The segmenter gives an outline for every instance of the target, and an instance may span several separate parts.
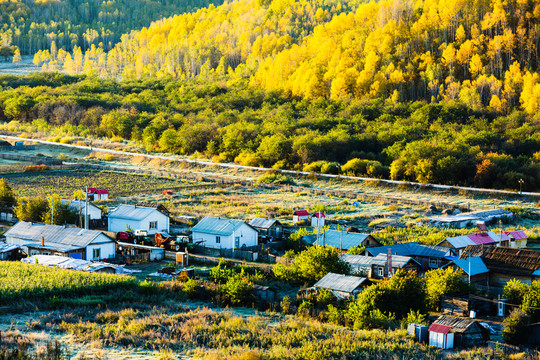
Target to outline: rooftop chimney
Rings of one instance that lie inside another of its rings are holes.
[[[41,238],[41,246],[44,246],[45,245],[45,241],[43,235]]]

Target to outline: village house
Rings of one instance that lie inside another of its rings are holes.
[[[420,272],[420,265],[417,261],[410,257],[395,255],[390,256],[381,253],[374,257],[370,256],[345,254],[341,255],[341,259],[346,262],[351,266],[351,272],[356,275],[361,276],[365,276],[369,278],[378,279],[388,278],[399,270]],[[392,271],[389,273],[390,262]]]
[[[89,200],[95,201],[104,200],[108,200],[109,196],[109,191],[105,189],[89,188],[88,187],[86,196],[87,196]]]
[[[329,246],[346,251],[351,248],[359,246],[369,247],[378,246],[382,245],[373,237],[369,234],[365,234],[343,231],[329,229],[321,235],[320,233],[318,240],[315,240],[314,245]]]
[[[124,273],[124,268],[113,264],[100,262],[93,262],[85,260],[53,255],[34,255],[27,258],[22,259],[21,262],[33,264],[38,264],[42,266],[56,267],[64,269],[68,269],[76,271],[83,271],[97,273],[105,273],[120,274]]]
[[[82,200],[72,200],[74,201],[66,200],[61,200],[61,204],[68,205],[72,209],[80,216],[84,217],[87,212],[89,220],[101,220],[102,216],[102,209],[90,202],[88,202],[88,210],[86,210],[86,201]]]
[[[37,224],[21,221],[8,230],[4,235],[8,244],[19,245],[23,251],[30,256],[35,255],[57,255],[86,260],[98,260],[114,258],[116,253],[116,246],[115,241],[107,236],[102,231],[88,230],[79,228],[56,225],[51,225]]]
[[[254,247],[258,245],[258,232],[252,227],[241,220],[211,217],[209,216],[202,219],[196,226],[192,228],[192,239],[194,243],[199,243],[206,248],[221,249],[238,249]]]
[[[416,242],[409,242],[386,246],[372,247],[365,249],[362,253],[362,255],[371,256],[376,256],[380,254],[386,254],[390,251],[393,255],[397,255],[411,257],[419,263],[422,271],[440,268],[456,258],[455,250],[445,247],[420,244]]]
[[[347,299],[351,297],[355,297],[367,286],[372,283],[365,277],[361,277],[351,276],[333,273],[328,273],[313,286],[313,289],[327,289],[339,299]]]
[[[451,349],[455,347],[459,347],[463,348],[481,346],[489,339],[489,331],[482,326],[478,321],[472,319],[455,317],[442,315],[429,327],[429,345],[444,349]]]
[[[306,210],[298,210],[293,213],[293,225],[301,224],[310,222],[309,221],[309,212]]]
[[[457,271],[462,271],[463,275],[463,280],[470,283],[479,285],[484,286],[489,286],[489,270],[484,263],[481,257],[470,257],[466,259],[457,259],[449,263],[444,267],[450,267]]]
[[[519,231],[513,231],[505,232],[505,233],[510,239],[510,247],[515,248],[523,249],[527,247],[527,243],[528,237],[526,233],[522,230],[517,230]]]
[[[134,232],[138,230],[147,233],[147,235],[153,235],[158,232],[163,233],[169,233],[170,225],[170,221],[168,216],[159,211],[155,208],[129,205],[120,205],[108,215],[108,231],[113,232],[120,232],[129,230]]]
[[[4,261],[7,260],[16,260],[20,247],[19,245],[9,244],[5,242],[1,241],[0,244],[0,260]]]
[[[261,218],[255,217],[249,223],[250,226],[254,228],[258,231],[260,237],[266,239],[281,240],[283,233],[283,226],[278,220],[265,218]]]
[[[469,246],[465,249],[460,258],[465,259],[479,257],[489,271],[489,286],[499,288],[500,291],[509,280],[516,279],[526,284],[531,284],[531,281],[540,280],[540,252],[535,250],[517,249],[506,247],[485,246],[477,245],[475,246]]]
[[[483,233],[478,233],[458,236],[454,237],[447,238],[437,244],[437,246],[446,247],[454,249],[456,255],[460,256],[463,251],[467,246],[472,245],[489,245],[506,246],[510,246],[510,238],[504,233],[496,234],[493,232],[481,232]]]
[[[311,226],[319,228],[320,227],[324,227],[325,225],[325,214],[321,212],[315,212],[311,217]]]

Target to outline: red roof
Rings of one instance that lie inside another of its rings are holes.
[[[99,189],[95,191],[97,192],[95,193],[100,194],[109,194],[109,192],[105,189]]]
[[[527,239],[528,237],[524,231],[521,230],[517,231],[504,232],[511,237],[516,240]]]
[[[97,189],[95,188],[88,188],[87,190],[89,195],[90,194],[96,193]]]
[[[316,212],[318,213],[314,213],[313,216],[316,217],[320,217],[324,218],[325,217],[324,213],[320,212]]]
[[[496,242],[486,233],[478,233],[476,234],[471,234],[467,236],[477,245],[492,243]]]
[[[429,328],[429,331],[432,332],[447,334],[451,331],[452,328],[450,326],[433,323]]]
[[[309,216],[309,212],[306,210],[298,210],[294,212],[295,215],[300,216]]]

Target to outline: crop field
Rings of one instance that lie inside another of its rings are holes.
[[[7,174],[2,176],[7,180],[17,196],[31,197],[42,196],[48,196],[56,193],[62,197],[71,197],[75,191],[80,190],[84,191],[85,187],[92,188],[103,188],[108,190],[111,197],[124,196],[132,194],[150,192],[160,192],[165,189],[200,184],[200,183],[192,181],[152,177],[141,175],[136,175],[124,173],[91,171],[85,170],[53,170],[55,171],[32,172]]]
[[[20,299],[29,300],[41,300],[48,299],[52,297],[73,297],[101,293],[113,289],[117,289],[131,287],[136,283],[133,277],[119,275],[96,273],[77,272],[63,269],[42,266],[35,264],[28,264],[16,262],[0,262],[0,304],[7,305],[14,305],[15,301]]]

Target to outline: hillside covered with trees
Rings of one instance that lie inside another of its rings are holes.
[[[215,1],[207,0],[110,0],[106,1],[90,0],[0,0],[0,48],[18,47],[21,53],[33,55],[39,50],[48,50],[63,49],[70,52],[80,48],[84,51],[93,45],[97,46],[101,43],[101,47],[108,51],[119,41],[122,35],[149,25],[153,21],[177,14],[193,11],[211,4],[221,4],[220,0]]]
[[[531,0],[408,0],[342,2],[338,0],[238,0],[157,21],[148,27],[125,35],[111,51],[93,43],[86,52],[59,48],[37,52],[35,59],[45,70],[63,72],[70,75],[43,75],[24,78],[5,77],[1,79],[0,116],[11,123],[3,128],[73,135],[90,135],[137,141],[148,150],[185,154],[202,154],[217,161],[232,161],[242,164],[449,184],[516,189],[523,178],[526,191],[540,189],[540,134],[538,130],[540,103],[539,45],[540,35],[540,2]]]

